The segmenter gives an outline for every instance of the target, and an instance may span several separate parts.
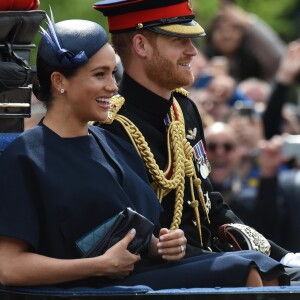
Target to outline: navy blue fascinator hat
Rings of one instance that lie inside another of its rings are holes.
[[[105,30],[98,24],[92,21],[75,19],[62,21],[55,24],[52,12],[51,15],[51,19],[48,17],[47,25],[48,29],[47,31],[41,28],[42,38],[38,47],[38,55],[47,63],[55,67],[72,69],[87,62],[90,57],[92,56],[108,42],[108,36]]]

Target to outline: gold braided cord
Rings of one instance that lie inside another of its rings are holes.
[[[162,171],[157,164],[153,154],[149,146],[144,137],[135,124],[123,115],[117,114],[114,119],[118,121],[123,127],[130,138],[132,143],[143,160],[148,171],[153,181],[152,186],[155,191],[160,202],[171,190],[175,190],[175,202],[173,218],[170,228],[175,229],[179,228],[181,222],[184,200],[185,176],[189,177],[192,201],[188,202],[194,211],[197,226],[201,243],[202,245],[202,236],[199,209],[198,211],[199,202],[195,198],[193,185],[197,184],[196,186],[201,204],[205,212],[207,213],[206,207],[201,187],[201,181],[198,187],[199,180],[195,181],[196,176],[195,167],[193,161],[193,148],[185,137],[185,127],[183,114],[179,105],[175,98],[173,102],[176,108],[178,119],[176,121],[174,109],[171,109],[171,113],[172,119],[167,130],[168,160],[166,170]],[[169,174],[172,176],[168,179]]]
[[[176,229],[180,227],[182,215],[184,200],[184,187],[185,189],[184,182],[184,171],[181,175],[183,179],[183,180],[180,181],[177,188],[176,187],[175,196],[175,202],[174,213],[172,222],[170,226],[171,229]]]
[[[172,121],[168,129],[167,133],[168,139],[167,137],[168,153],[172,155],[168,155],[168,163],[172,168],[172,173],[171,179],[175,173],[178,178],[178,182],[175,193],[175,202],[173,218],[170,228],[175,229],[179,228],[181,221],[183,208],[184,198],[184,192],[185,184],[184,186],[185,166],[185,153],[181,143],[183,138],[185,137],[184,129],[179,121]],[[181,167],[177,168],[176,164],[179,164]],[[169,175],[165,171],[164,176]],[[164,189],[164,186],[160,186],[161,189]],[[168,166],[167,170],[171,168]]]
[[[160,170],[157,164],[149,146],[144,137],[137,127],[128,119],[121,115],[117,115],[116,120],[120,122],[126,130],[132,139],[136,148],[143,159],[148,169],[153,180],[161,187],[166,188],[171,190],[177,188],[181,176],[184,169],[184,162],[181,156],[182,156],[179,142],[182,141],[182,137],[178,135],[183,132],[179,125],[178,121],[173,122],[170,124],[169,131],[171,132],[170,137],[174,138],[169,142],[174,144],[173,158],[175,163],[172,165],[173,169],[173,173],[170,179],[166,178],[163,171]]]
[[[165,172],[162,171],[157,164],[149,146],[144,137],[137,127],[127,118],[121,115],[117,115],[115,119],[122,124],[132,141],[139,154],[142,158],[151,177],[154,182],[153,188],[154,187],[161,202],[162,196],[166,196],[166,191],[168,192],[174,189],[176,190],[176,198],[174,210],[173,220],[171,225],[171,229],[178,229],[181,221],[183,206],[184,184],[184,161],[184,151],[182,145],[184,134],[182,127],[178,121],[172,121],[168,129],[169,149],[171,153],[171,161],[167,164],[172,166],[172,174],[170,179],[167,178]]]
[[[197,177],[194,163],[193,162],[193,153],[194,151],[191,145],[184,136],[183,143],[184,151],[186,159],[185,162],[185,175],[190,178],[194,177],[193,183],[196,188],[198,196],[200,200],[201,205],[208,221],[210,223],[208,212],[205,202],[201,185],[201,179]],[[192,200],[190,205],[194,208],[194,212],[196,220],[198,230],[201,243],[202,245],[202,237],[199,212],[194,203],[195,203],[194,190],[191,184],[191,192]],[[174,97],[174,103],[176,107],[178,114],[180,123],[182,124],[183,128],[185,128],[184,119],[182,111],[176,99]],[[182,89],[180,89],[176,92],[185,93],[183,92],[189,93]],[[197,208],[199,205],[197,203]]]
[[[184,144],[186,157],[187,157],[185,168],[185,173],[187,177],[194,178],[192,182],[193,182],[193,184],[196,188],[199,199],[204,212],[206,213],[206,215],[208,222],[210,222],[207,209],[204,198],[203,193],[201,186],[201,179],[196,176],[195,166],[193,162],[193,149],[189,142],[185,139],[183,142]],[[192,187],[191,190],[192,198],[194,198],[194,190]]]
[[[191,177],[189,179],[191,192],[192,200],[193,201],[188,201],[188,204],[192,207],[194,211],[196,224],[198,229],[200,241],[202,246],[203,246],[202,234],[201,227],[201,220],[199,211],[198,206],[199,208],[199,201],[195,199],[193,188],[193,181]]]
[[[209,215],[208,214],[209,212],[205,204],[205,202],[202,189],[201,186],[201,181],[199,177],[198,179],[196,175],[194,175],[194,179],[193,181],[194,185],[196,188],[201,204],[204,212],[205,212],[208,223],[210,223]]]
[[[177,114],[178,120],[180,123],[184,131],[185,129],[185,124],[183,114],[181,110],[180,106],[175,98],[173,100],[174,105],[176,108],[178,115]],[[174,109],[171,109],[171,112],[172,120],[176,120],[176,116],[175,115]],[[184,136],[185,138],[185,135]]]

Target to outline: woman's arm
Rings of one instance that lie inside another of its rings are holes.
[[[264,129],[264,134],[266,139],[271,139],[275,135],[281,134],[280,125],[282,121],[282,110],[284,105],[288,100],[287,94],[292,85],[295,81],[300,72],[300,42],[294,41],[289,44],[286,53],[282,59],[279,67],[276,74],[275,79],[274,85],[266,108],[264,112],[262,117]]]
[[[12,285],[17,286],[55,284],[81,279],[94,276],[104,276],[112,278],[122,278],[128,275],[134,268],[134,264],[140,260],[140,256],[130,253],[126,248],[135,235],[135,230],[128,233],[121,241],[106,251],[106,253],[100,256],[92,258],[76,259],[58,259],[45,256],[30,252],[28,244],[22,241],[16,239],[4,237],[0,237],[0,283],[4,285]]]

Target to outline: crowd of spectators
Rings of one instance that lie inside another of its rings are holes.
[[[291,146],[286,145],[287,137],[291,135],[300,135],[300,116],[298,88],[300,69],[300,41],[296,40],[286,44],[272,28],[258,17],[245,11],[233,3],[222,6],[207,30],[204,44],[193,63],[195,79],[193,86],[186,87],[190,93],[190,98],[194,100],[200,112],[205,128],[206,145],[208,158],[212,167],[210,178],[215,189],[223,194],[225,200],[243,221],[280,245],[293,251],[299,251],[300,245],[298,234],[300,227],[300,219],[298,214],[300,203],[299,193],[300,189],[300,149],[300,145],[296,143]],[[287,155],[284,151],[285,147],[294,147]]]

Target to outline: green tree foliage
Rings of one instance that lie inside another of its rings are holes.
[[[99,12],[92,8],[92,5],[98,1],[94,0],[40,0],[40,4],[39,9],[46,11],[49,15],[50,7],[52,9],[56,22],[67,19],[74,19],[78,18],[91,20],[99,23],[106,28],[107,21],[103,15]]]
[[[232,0],[238,5],[249,12],[255,13],[264,20],[279,33],[282,38],[286,41],[290,41],[299,36],[299,30],[300,8],[300,0],[294,0]],[[49,12],[49,6],[51,6],[55,16],[56,21],[73,18],[80,18],[92,20],[98,22],[107,29],[107,23],[106,19],[103,15],[92,8],[92,5],[98,0],[40,0],[40,9]],[[211,18],[212,18],[217,11],[222,0],[192,0],[193,5],[197,15],[197,19],[202,26],[207,27]]]
[[[281,38],[287,42],[291,41],[299,37],[300,33],[299,25],[300,21],[300,0],[236,0],[234,2],[248,12],[256,14],[258,16],[268,23],[281,37]],[[217,11],[222,0],[192,0],[197,14],[197,19],[205,28],[210,20]]]
[[[252,1],[244,0],[237,0],[236,2],[247,11],[255,13],[263,19],[280,34],[282,38],[286,41],[290,41],[298,37],[299,33],[299,29],[295,25],[299,16],[299,12],[300,6],[298,0],[283,0],[285,1],[277,0],[250,0]]]

